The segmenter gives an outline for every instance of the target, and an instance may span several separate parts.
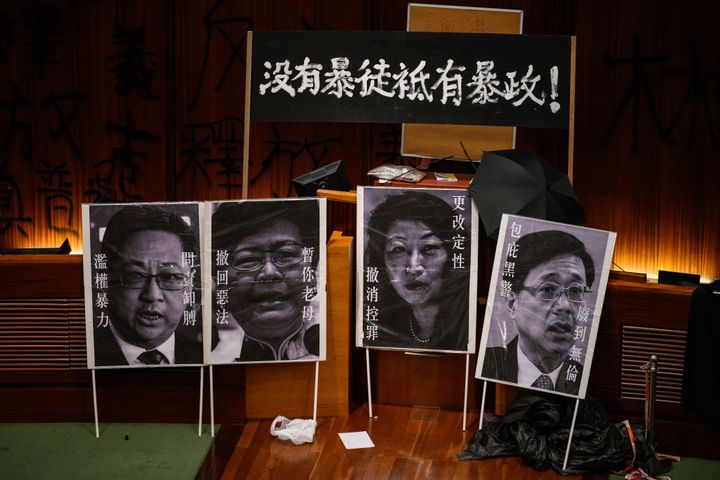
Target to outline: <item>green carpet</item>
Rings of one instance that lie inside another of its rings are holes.
[[[720,479],[720,461],[716,461],[687,457],[683,457],[681,461],[672,463],[672,470],[664,475],[670,476],[674,480],[716,480]],[[610,475],[608,480],[617,480],[624,479],[624,476],[614,475]]]
[[[48,423],[44,424],[0,424],[0,478],[17,480],[66,479],[76,480],[135,479],[171,480],[194,479],[212,442],[208,425],[203,430],[203,436],[198,436],[198,425],[180,424],[100,424],[100,438],[96,438],[94,424],[67,423]]]

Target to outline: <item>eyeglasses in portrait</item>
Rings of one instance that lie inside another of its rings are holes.
[[[304,199],[250,200],[211,203],[209,259],[213,299],[207,302],[207,314],[211,321],[207,328],[208,364],[259,362],[317,361],[325,359],[326,317],[325,294],[326,275],[325,252],[326,206],[325,199]]]
[[[199,365],[203,363],[203,338],[200,240],[203,210],[200,203],[180,202],[176,203],[151,203],[83,205],[84,264],[88,368],[151,367],[174,365]]]

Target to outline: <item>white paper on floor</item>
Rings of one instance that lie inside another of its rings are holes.
[[[371,439],[366,431],[362,431],[358,432],[350,432],[338,433],[346,449],[371,448],[375,446]]]

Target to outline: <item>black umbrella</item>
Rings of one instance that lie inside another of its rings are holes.
[[[497,239],[502,215],[506,213],[576,225],[583,225],[585,221],[584,209],[579,202],[567,176],[546,162],[531,150],[516,149],[490,152],[485,152],[469,188],[473,200],[477,208],[488,237]]]

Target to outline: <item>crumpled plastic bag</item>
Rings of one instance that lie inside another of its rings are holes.
[[[599,401],[590,397],[580,403],[566,471],[562,469],[574,407],[574,400],[533,394],[521,395],[511,404],[505,416],[485,415],[483,429],[476,432],[463,452],[457,455],[460,460],[478,459],[520,455],[531,468],[542,471],[550,468],[564,475],[594,473],[612,471],[622,471],[632,466],[640,467],[650,474],[664,473],[665,468],[658,464],[655,454],[656,445],[646,440],[643,426],[632,426],[632,442],[626,424],[614,424],[609,421],[607,414]]]
[[[298,445],[306,443],[312,443],[314,439],[314,435],[317,425],[316,421],[309,419],[296,419],[290,420],[283,416],[277,416],[272,423],[270,429],[271,435],[278,437],[282,440],[290,440],[293,444]]]

